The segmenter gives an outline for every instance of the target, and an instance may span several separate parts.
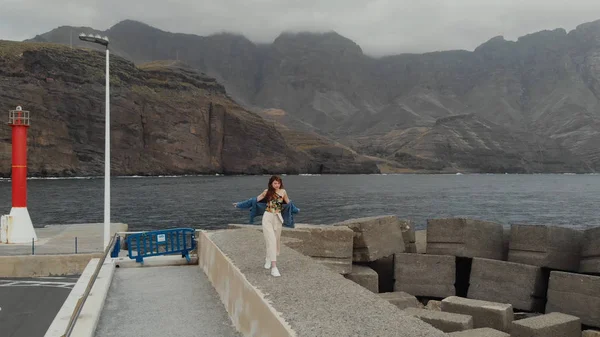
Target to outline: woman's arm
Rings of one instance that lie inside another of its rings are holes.
[[[260,201],[265,198],[266,194],[268,190],[266,189],[258,196],[257,197],[257,202]]]
[[[284,190],[284,202],[289,204],[290,202],[288,195],[286,190]]]

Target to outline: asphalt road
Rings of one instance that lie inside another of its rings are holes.
[[[43,337],[77,280],[77,275],[67,277],[27,278],[0,278],[0,336],[5,337]]]

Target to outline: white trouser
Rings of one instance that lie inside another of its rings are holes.
[[[280,213],[277,214],[265,211],[262,218],[262,227],[265,240],[266,248],[266,258],[270,261],[276,261],[279,254],[280,246],[280,241],[283,219]]]

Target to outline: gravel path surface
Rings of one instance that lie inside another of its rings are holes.
[[[249,282],[265,294],[266,298],[298,334],[298,337],[310,337],[391,336],[406,337],[443,336],[447,335],[418,319],[404,314],[396,307],[377,295],[338,274],[331,272],[328,268],[289,248],[282,245],[278,265],[282,276],[278,278],[272,277],[268,270],[263,269],[264,259],[264,244],[262,232],[251,229],[237,229],[211,232],[211,238],[245,275]]]
[[[96,332],[95,337],[140,337],[166,337],[240,337],[229,317],[216,292],[205,275],[197,265],[183,266],[149,267],[141,268],[122,268],[116,269]]]

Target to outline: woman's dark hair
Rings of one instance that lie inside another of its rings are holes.
[[[269,179],[268,186],[268,190],[266,196],[266,200],[267,202],[271,200],[276,192],[272,185],[272,184],[274,181],[278,181],[280,184],[280,189],[282,189],[284,188],[282,179],[278,176],[274,175]]]

